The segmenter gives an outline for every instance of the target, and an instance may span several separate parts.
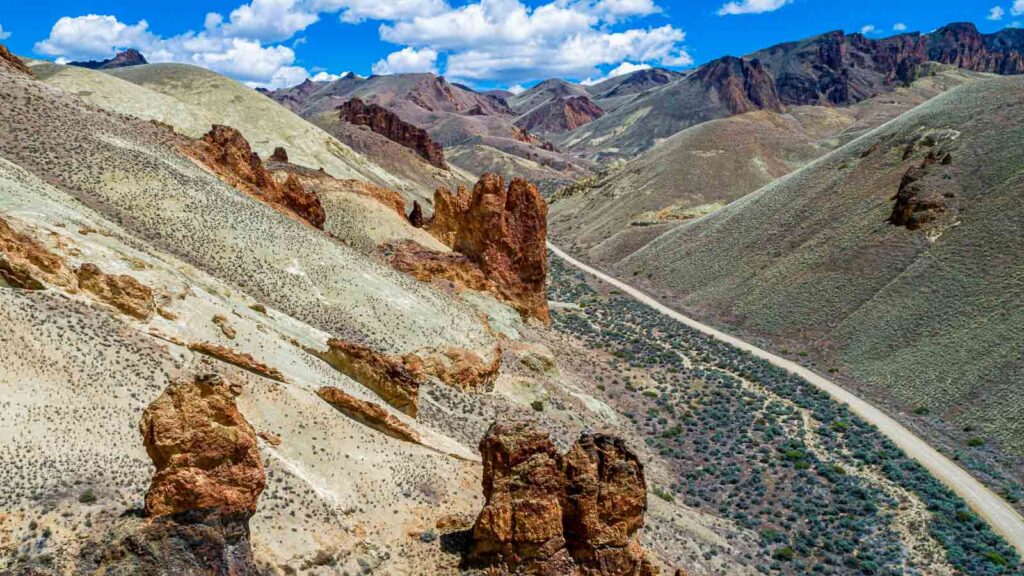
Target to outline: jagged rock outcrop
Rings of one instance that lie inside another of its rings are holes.
[[[613,575],[648,575],[656,573],[639,544],[636,533],[643,525],[647,502],[646,484],[642,464],[620,438],[602,434],[586,434],[580,437],[564,459],[567,489],[565,519],[567,545],[583,574],[596,576]]]
[[[30,290],[41,290],[46,288],[48,284],[71,288],[76,285],[77,280],[62,258],[47,249],[33,239],[17,232],[2,218],[0,218],[0,287],[5,285],[15,288]]]
[[[148,320],[156,310],[156,306],[152,290],[131,276],[127,275],[115,275],[103,273],[99,267],[89,262],[80,266],[76,272],[78,284],[81,289],[90,293],[99,300],[116,308],[125,314],[140,320]]]
[[[308,222],[315,227],[322,229],[326,216],[320,201],[316,194],[305,190],[297,178],[290,174],[283,182],[278,182],[264,166],[262,161],[239,131],[227,126],[215,125],[202,139],[188,142],[183,148],[184,152],[211,170],[228,184],[262,201],[291,213]]]
[[[463,254],[476,264],[495,285],[499,296],[514,307],[525,317],[533,317],[546,323],[550,321],[546,292],[546,226],[547,206],[536,187],[522,179],[513,179],[507,188],[502,177],[489,173],[482,176],[471,192],[460,186],[454,194],[444,189],[436,190],[434,200],[434,216],[428,228],[431,233],[451,248]]]
[[[11,53],[5,45],[0,44],[0,65],[10,69],[27,75],[34,78],[35,76],[31,69],[27,67],[21,59]]]
[[[653,576],[657,572],[638,543],[636,533],[642,526],[647,504],[646,486],[641,463],[620,439],[605,435],[584,434],[564,457],[559,453],[548,434],[525,422],[493,424],[481,442],[485,504],[474,525],[467,563],[513,573],[594,576]]]
[[[128,49],[117,53],[113,58],[97,61],[82,61],[70,62],[69,65],[92,69],[110,69],[140,65],[144,65],[148,63],[142,54],[135,49]]]
[[[381,250],[390,266],[423,282],[432,282],[436,280],[443,280],[452,284],[459,288],[485,292],[497,292],[497,286],[487,278],[479,266],[464,255],[458,252],[443,252],[427,248],[412,240],[408,240],[383,246]]]
[[[973,23],[953,23],[928,34],[928,56],[931,60],[977,71],[1007,75],[1024,73],[1024,30],[1009,28],[993,34],[982,35]]]
[[[273,152],[269,159],[271,161],[285,163],[289,162],[287,151],[284,147],[276,147]]]
[[[541,133],[561,133],[573,130],[594,120],[604,115],[604,111],[585,95],[577,95],[554,99],[528,112],[516,121],[516,125],[526,130]]]
[[[191,511],[216,509],[228,512],[255,513],[258,498],[267,482],[255,431],[237,410],[234,400],[239,391],[218,374],[206,374],[173,383],[144,411],[139,427],[146,449],[156,468],[145,502],[147,516],[167,516]]]
[[[444,159],[443,147],[432,139],[425,130],[404,121],[396,114],[378,105],[364,102],[358,98],[353,98],[338,107],[341,120],[359,126],[367,126],[370,130],[414,151],[430,164],[442,169],[449,169]]]
[[[483,461],[483,490],[485,504],[474,525],[472,535],[473,541],[468,557],[469,563],[496,567],[529,574],[566,575],[575,573],[575,567],[566,547],[562,506],[566,489],[561,456],[548,434],[526,423],[493,424],[479,444]]]
[[[418,397],[420,385],[426,381],[426,375],[421,367],[410,367],[407,358],[388,356],[359,343],[337,339],[329,339],[327,350],[306,349],[311,353],[322,359],[334,368],[372,391],[399,411],[412,417],[416,417],[418,410]]]
[[[750,60],[728,56],[708,63],[695,74],[708,91],[714,91],[719,99],[733,115],[764,109],[780,112],[784,112],[784,107],[776,92],[774,80],[758,58]]]
[[[189,350],[208,356],[261,376],[281,382],[286,382],[284,375],[278,370],[258,361],[249,354],[236,351],[227,347],[207,342],[195,342],[187,345]]]
[[[124,514],[80,550],[77,574],[160,574],[245,576],[263,574],[254,561],[250,541],[249,520],[256,509],[258,499],[267,481],[254,430],[237,410],[234,400],[239,391],[217,374],[205,374],[171,384],[144,412],[139,426],[147,452],[156,468],[146,499],[145,511],[148,519]]]
[[[419,443],[421,438],[417,432],[376,404],[359,399],[334,387],[322,387],[317,392],[320,397],[348,417],[368,427],[387,435],[403,441]]]
[[[955,195],[948,187],[930,185],[928,177],[932,171],[934,165],[948,165],[952,163],[952,155],[947,152],[939,152],[931,151],[922,161],[920,165],[910,167],[903,175],[897,193],[893,198],[894,202],[893,210],[888,220],[892,224],[905,227],[909,230],[917,230],[940,217],[949,210],[948,203]]]
[[[414,200],[413,207],[408,216],[408,220],[411,225],[417,228],[422,228],[424,225],[424,217],[422,208],[418,201]]]

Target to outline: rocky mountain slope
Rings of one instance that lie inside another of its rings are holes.
[[[130,66],[143,65],[148,63],[142,54],[134,49],[128,49],[117,53],[114,57],[99,61],[84,61],[70,62],[69,65],[92,69],[110,69]]]
[[[921,76],[907,87],[845,107],[821,106],[790,106],[785,113],[758,111],[706,122],[673,135],[635,159],[610,167],[595,177],[568,188],[552,197],[551,232],[558,243],[603,265],[611,265],[673,227],[709,213],[760,188],[946,90],[988,76],[943,65],[923,66]]]
[[[1014,128],[1024,110],[1022,78],[980,80],[947,92],[806,167],[704,217],[666,232],[614,266],[622,275],[632,275],[675,304],[769,338],[782,347],[810,350],[817,364],[862,385],[867,396],[899,413],[915,413],[915,424],[945,439],[951,451],[971,439],[975,447],[989,442],[1019,456],[1024,448],[1024,438],[1016,422],[1022,379],[1017,311],[1020,306],[1019,241],[1021,211],[1020,132]]]
[[[517,115],[504,100],[476,92],[431,74],[403,74],[362,78],[350,75],[333,82],[321,84],[310,83],[289,89],[272,92],[269,96],[285,104],[305,118],[335,134],[345,136],[337,130],[337,108],[352,98],[388,109],[402,121],[426,130],[434,140],[443,146],[449,159],[463,169],[476,174],[493,170],[492,161],[476,162],[481,156],[448,152],[455,148],[484,147],[491,149],[489,156],[513,156],[528,166],[539,166],[534,170],[545,170],[553,177],[565,182],[586,173],[588,163],[560,153],[541,139],[515,124]],[[532,177],[536,173],[519,170],[519,162],[506,163],[504,175]],[[453,160],[460,155],[461,161]]]
[[[1008,75],[1024,73],[1024,34],[1012,28],[984,36],[971,24],[952,24],[928,34],[911,33],[876,39],[836,31],[795,42],[781,44],[738,58],[728,56],[709,62],[690,74],[629,100],[604,117],[564,135],[555,141],[558,146],[577,154],[592,157],[630,157],[646,150],[673,133],[708,120],[756,110],[783,111],[786,106],[812,104],[845,106],[894,90],[919,78],[922,64],[932,61],[976,71]]]

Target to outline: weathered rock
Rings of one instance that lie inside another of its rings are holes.
[[[28,75],[30,77],[34,78],[35,76],[31,69],[27,67],[21,59],[11,53],[6,46],[0,44],[0,65],[12,70]]]
[[[330,339],[326,351],[306,349],[311,353],[322,359],[340,372],[371,390],[389,404],[405,414],[415,418],[418,411],[418,397],[420,385],[425,382],[426,376],[421,367],[411,367],[404,358],[392,357],[378,352],[362,344],[338,339]]]
[[[565,530],[567,545],[583,574],[610,576],[648,576],[655,572],[638,542],[636,532],[644,525],[644,516],[647,506],[647,493],[642,464],[619,438],[601,434],[588,434],[580,437],[565,458],[566,487]]]
[[[275,368],[266,365],[256,360],[249,354],[235,351],[227,347],[207,342],[196,342],[188,344],[189,350],[203,354],[261,376],[281,382],[286,382],[284,375]]]
[[[112,58],[99,61],[78,61],[70,62],[69,65],[92,69],[110,69],[140,65],[144,65],[148,63],[142,54],[135,49],[129,49],[119,52]]]
[[[584,434],[564,457],[558,453],[548,434],[527,423],[493,424],[479,445],[484,464],[483,486],[486,502],[474,526],[472,543],[467,559],[469,563],[517,573],[592,576],[652,576],[658,573],[639,544],[636,533],[643,525],[648,502],[642,464],[620,439],[606,435]]]
[[[415,371],[435,376],[447,385],[469,392],[482,392],[491,390],[500,371],[501,361],[501,353],[500,346],[496,345],[493,354],[493,360],[488,361],[475,351],[456,347],[442,348],[424,348],[403,357],[404,363]]]
[[[460,288],[478,291],[497,293],[497,286],[487,278],[478,265],[460,252],[442,252],[427,248],[412,240],[388,244],[381,248],[390,266],[423,282],[432,282],[436,280],[443,280],[451,283]]]
[[[350,418],[364,425],[387,435],[403,441],[419,443],[421,438],[417,432],[376,404],[359,399],[333,387],[323,387],[318,390],[319,396],[338,410]]]
[[[575,567],[565,546],[562,503],[565,492],[565,478],[562,468],[562,458],[548,434],[524,423],[495,423],[480,442],[480,450],[483,460],[483,489],[485,504],[473,527],[473,540],[468,559],[471,563],[498,567],[529,574],[574,575]]]
[[[418,201],[414,200],[413,207],[408,216],[408,220],[413,227],[422,228],[424,225],[424,218],[422,208]]]
[[[47,249],[33,239],[12,229],[4,218],[0,218],[0,283],[16,288],[31,290],[41,290],[46,288],[47,284],[69,288],[74,287],[77,281],[63,259]]]
[[[235,406],[236,393],[223,377],[211,373],[186,380],[172,383],[144,412],[140,426],[146,449],[156,468],[145,502],[146,513],[150,516],[164,516],[199,510],[218,509],[227,512],[255,513],[258,498],[267,482],[255,432]]]
[[[455,194],[440,188],[435,193],[434,216],[428,230],[443,242],[472,260],[494,284],[500,297],[514,307],[524,316],[550,322],[546,291],[546,223],[547,207],[536,187],[522,179],[513,179],[507,188],[502,178],[489,173],[482,176],[471,192],[460,186]]]
[[[903,175],[897,193],[893,198],[894,202],[893,210],[888,221],[897,226],[903,226],[910,230],[917,230],[940,217],[949,210],[948,201],[956,195],[943,183],[935,183],[929,177],[935,165],[949,165],[952,161],[951,153],[931,151],[922,161],[920,165],[910,167]]]
[[[273,572],[259,568],[253,558],[248,521],[251,514],[247,511],[193,510],[177,514],[146,519],[124,516],[82,546],[76,574],[208,576],[268,576]]]
[[[290,175],[282,182],[276,181],[239,131],[227,126],[216,125],[200,140],[187,141],[182,145],[183,152],[210,169],[226,183],[262,201],[301,218],[315,227],[322,229],[326,216],[317,194],[305,190],[297,178]]]
[[[96,298],[116,308],[125,314],[140,320],[147,320],[152,317],[156,309],[155,301],[151,290],[131,276],[127,275],[115,275],[103,273],[97,265],[87,263],[80,266],[76,272],[78,284],[81,289],[92,294]]]
[[[273,152],[269,159],[271,161],[285,163],[289,162],[287,151],[284,147],[276,147]]]
[[[281,437],[275,434],[268,432],[261,432],[257,435],[271,445],[275,447],[281,445],[282,441]]]
[[[447,170],[442,146],[433,140],[425,130],[404,121],[396,114],[378,105],[364,102],[358,98],[353,98],[338,107],[341,120],[356,125],[369,127],[372,131],[414,151],[429,163],[439,168]]]
[[[928,56],[931,60],[977,71],[1007,75],[1024,73],[1024,34],[1014,29],[1008,29],[992,34],[982,35],[973,23],[953,23],[928,34]]]

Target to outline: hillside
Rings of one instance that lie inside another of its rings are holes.
[[[754,191],[944,91],[988,75],[932,64],[909,86],[845,107],[815,106],[792,106],[783,114],[759,111],[706,122],[673,135],[648,151],[618,167],[555,196],[551,212],[552,235],[562,245],[606,266],[614,263],[671,228],[715,210]]]
[[[1021,320],[1020,234],[1022,178],[1020,169],[1021,131],[1014,129],[1024,112],[1024,78],[987,79],[949,91],[821,159],[709,215],[666,232],[614,266],[621,275],[635,277],[678,306],[771,339],[780,347],[811,351],[816,363],[862,385],[866,396],[904,414],[917,425],[941,436],[953,451],[973,436],[1019,455],[1024,454],[1024,435],[1019,425],[1020,391],[1023,381],[1019,324]]]

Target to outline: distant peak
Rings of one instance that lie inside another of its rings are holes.
[[[123,51],[119,52],[112,58],[100,61],[82,61],[69,63],[70,65],[75,66],[92,69],[110,69],[140,65],[144,65],[148,63],[144,56],[138,50],[130,48]]]

